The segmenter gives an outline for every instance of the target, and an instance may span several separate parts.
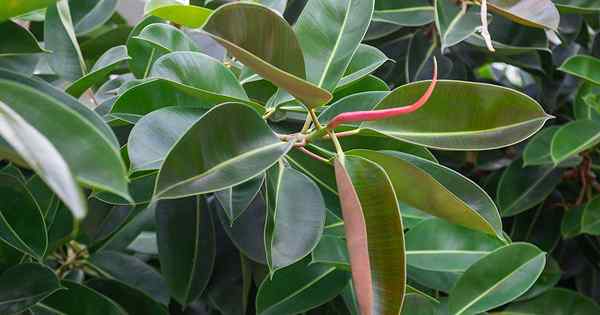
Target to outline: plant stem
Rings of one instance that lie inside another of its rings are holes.
[[[322,125],[319,123],[318,118],[314,110],[313,109],[309,109],[309,115],[312,121],[315,125],[316,129],[319,130],[323,129]]]
[[[339,159],[342,165],[346,164],[345,163],[345,155],[339,140],[334,132],[330,130],[327,130],[328,133],[330,138],[331,138],[337,153]]]
[[[326,159],[310,151],[304,147],[297,147],[297,149],[310,157],[316,160],[329,164],[329,161]]]

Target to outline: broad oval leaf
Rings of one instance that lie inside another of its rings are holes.
[[[176,0],[151,0],[146,3],[144,10],[146,15],[156,16],[166,20],[171,21],[177,24],[191,28],[198,28],[203,26],[208,18],[212,14],[212,10],[202,7],[191,5],[186,5]]]
[[[554,189],[560,182],[561,178],[561,171],[551,166],[535,166],[523,167],[523,160],[516,160],[504,171],[497,188],[496,199],[500,212],[503,217],[513,216],[529,209],[546,199]]]
[[[516,22],[530,27],[545,28],[557,31],[559,26],[560,18],[559,12],[551,0],[489,0],[487,3],[491,11],[502,15]]]
[[[600,197],[596,197],[585,205],[581,218],[580,232],[595,235],[600,235]]]
[[[0,100],[10,107],[17,114],[47,138],[61,155],[79,182],[89,186],[114,193],[126,199],[130,198],[127,189],[127,178],[124,163],[115,145],[95,126],[59,99],[45,94],[21,83],[0,79]],[[75,213],[76,217],[82,215]],[[50,120],[46,117],[54,117]]]
[[[390,23],[402,26],[414,27],[428,24],[434,21],[434,7],[426,0],[410,0],[406,1],[384,0],[375,0],[375,10],[373,16],[373,21],[378,22]]]
[[[376,48],[365,44],[360,44],[353,56],[343,76],[338,83],[337,88],[344,86],[361,79],[375,71],[381,66],[388,61],[392,61],[383,52]]]
[[[58,0],[31,0],[29,1],[4,1],[0,2],[0,21],[3,21],[15,16],[21,15],[28,12],[44,8],[56,2]]]
[[[513,243],[495,251],[478,261],[469,268],[450,292],[449,305],[450,312],[457,315],[479,313],[484,312],[511,301],[527,291],[534,283],[543,271],[546,259],[546,254],[534,246],[526,243]]]
[[[256,299],[256,315],[273,315],[296,314],[304,312],[331,300],[343,290],[347,283],[349,277],[347,272],[338,270],[334,267],[320,264],[310,264],[308,260],[304,260],[281,270],[274,274],[272,278],[266,278],[259,287]]]
[[[53,293],[61,289],[60,283],[54,272],[47,267],[39,264],[29,263],[23,263],[15,266],[3,272],[0,278],[0,313],[5,314],[18,314],[23,311],[41,301]]]
[[[267,171],[266,184],[267,218],[265,228],[265,247],[267,251],[267,261],[272,273],[279,269],[286,267],[297,262],[306,256],[314,249],[322,235],[325,222],[326,207],[319,188],[310,178],[296,170],[280,162]]]
[[[359,306],[362,314],[397,314],[401,310],[404,297],[406,277],[406,268],[403,226],[400,211],[392,184],[385,172],[380,166],[361,157],[347,156],[342,163],[338,158],[334,162],[336,178],[343,215],[353,280]]]
[[[8,106],[0,101],[0,134],[18,154],[43,180],[69,208],[76,219],[81,219],[87,214],[87,206],[82,192],[75,180],[74,176],[66,162],[51,142]]]
[[[74,27],[77,36],[85,35],[100,28],[104,24],[112,17],[115,12],[117,6],[118,0],[82,0],[78,1],[71,1],[70,6]]]
[[[162,274],[169,286],[171,294],[180,304],[186,306],[200,296],[208,284],[215,262],[215,234],[212,217],[203,197],[189,197],[183,199],[159,201],[156,207],[157,238]]]
[[[214,108],[208,112],[185,133],[172,148],[166,157],[159,172],[154,196],[161,198],[175,198],[218,191],[240,184],[265,171],[290,150],[294,141],[282,142],[269,128],[264,120],[252,109],[242,104],[236,103],[227,103]]]
[[[233,222],[247,209],[258,194],[264,182],[264,175],[260,175],[241,184],[215,193],[215,196],[221,205],[232,226]]]
[[[0,56],[8,56],[20,54],[30,54],[46,52],[39,44],[34,35],[27,29],[10,20],[0,23],[0,32],[5,35],[0,38]]]
[[[374,9],[374,0],[309,0],[294,26],[294,30],[298,37],[306,65],[306,78],[319,87],[329,91],[333,91],[344,74],[353,57],[369,26],[372,13]]]
[[[505,244],[498,239],[460,226],[451,224],[443,220],[437,219],[430,219],[419,224],[410,230],[405,236],[407,264],[422,269],[435,271],[456,272],[463,272],[480,259]]]
[[[244,90],[233,73],[217,60],[207,55],[197,52],[173,52],[162,56],[155,61],[149,74],[150,78],[160,78],[169,80],[215,94],[227,96],[243,100],[247,100],[248,98]]]
[[[63,279],[62,284],[66,290],[60,290],[44,300],[42,305],[51,309],[59,314],[103,315],[128,315],[128,313],[116,303],[110,299],[96,291],[84,285]],[[77,304],[72,302],[77,300]]]
[[[99,270],[103,276],[122,282],[143,292],[158,302],[164,305],[168,305],[170,297],[168,291],[167,284],[160,273],[150,266],[138,258],[114,251],[100,251],[90,257],[89,262],[95,270]]]
[[[554,164],[551,154],[551,146],[554,136],[560,127],[558,126],[552,126],[541,130],[537,135],[533,136],[525,148],[523,152],[523,166],[540,165]]]
[[[396,197],[401,205],[405,204],[457,224],[491,235],[502,235],[502,224],[496,208],[488,195],[475,184],[458,173],[429,161],[397,152],[386,153],[364,150],[352,150],[348,154],[362,157],[369,160],[383,168],[389,177],[394,188]]]
[[[481,22],[480,15],[472,9],[470,10],[465,5],[464,9],[458,4],[444,0],[435,0],[436,26],[440,33],[441,43],[441,51],[443,52],[449,47],[456,45],[476,32],[481,26]]]
[[[561,13],[574,13],[587,14],[596,13],[600,12],[600,3],[594,0],[552,0]]]
[[[600,307],[591,299],[574,291],[569,290],[562,288],[555,288],[534,299],[519,303],[514,303],[508,306],[504,311],[496,315],[544,315],[548,314],[559,315],[579,315],[596,314],[600,313]]]
[[[114,70],[118,66],[123,62],[130,59],[126,46],[123,45],[117,46],[110,49],[100,57],[94,66],[90,70],[90,72],[71,84],[66,88],[66,92],[75,97],[80,97],[86,90],[95,85],[98,85],[108,78],[108,77]]]
[[[547,115],[536,101],[517,91],[502,87],[487,84],[444,80],[439,82],[429,101],[420,109],[412,114],[383,120],[363,123],[361,127],[371,129],[401,140],[438,149],[459,150],[481,150],[499,148],[517,143],[536,133],[551,116]],[[385,109],[413,103],[422,95],[430,82],[418,82],[399,87],[377,105],[374,110]]]
[[[558,70],[562,71],[580,78],[588,81],[595,84],[600,84],[600,74],[598,74],[600,67],[600,59],[591,56],[585,55],[577,55],[569,58],[562,64]]]
[[[169,314],[165,306],[162,305],[152,299],[147,295],[136,288],[115,280],[103,279],[95,279],[86,282],[85,285],[92,289],[97,291],[103,295],[117,303],[126,311],[130,314],[138,313],[150,315],[167,315]]]
[[[559,163],[580,153],[595,146],[596,144],[600,143],[600,123],[592,120],[576,120],[560,127],[554,136],[551,145],[551,151],[552,159],[555,163]]]
[[[269,8],[256,4],[240,2],[221,6],[210,17],[203,29],[213,38],[226,48],[235,57],[258,74],[294,96],[309,108],[319,107],[329,102],[332,97],[329,92],[307,81],[304,58],[300,44],[289,24],[280,16]],[[237,23],[230,23],[233,19]]]
[[[0,197],[3,201],[0,210],[0,239],[26,254],[30,255],[40,260],[45,254],[48,244],[46,224],[42,213],[37,203],[22,181],[15,177],[10,175],[0,175]]]

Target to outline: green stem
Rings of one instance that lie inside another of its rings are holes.
[[[332,140],[333,143],[337,153],[339,159],[342,165],[346,164],[345,163],[345,155],[339,140],[336,135],[333,131],[328,130],[327,132]]]

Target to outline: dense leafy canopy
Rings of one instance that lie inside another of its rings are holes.
[[[600,183],[595,176],[600,168],[600,7],[596,0],[242,0],[149,0],[136,23],[128,22],[116,11],[118,0],[0,0],[0,314],[135,315],[247,315],[343,315],[600,314]]]

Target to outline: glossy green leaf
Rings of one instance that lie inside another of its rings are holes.
[[[459,226],[451,224],[439,219],[431,219],[418,224],[405,235],[407,264],[422,269],[435,271],[458,272],[463,272],[478,260],[505,244],[496,238]]]
[[[213,221],[205,200],[200,197],[190,197],[182,199],[160,201],[157,206],[156,215],[159,256],[161,264],[161,271],[169,286],[171,294],[179,303],[185,306],[191,303],[201,294],[208,284],[215,261],[215,241]]]
[[[152,45],[150,47],[161,48],[166,52],[183,51],[201,51],[198,46],[188,35],[177,28],[171,25],[163,23],[152,23],[140,30],[140,33],[131,37],[137,39]],[[158,59],[158,56],[154,57]]]
[[[185,133],[172,148],[166,157],[159,172],[155,191],[155,195],[160,198],[174,198],[218,191],[240,184],[254,177],[263,172],[272,165],[291,149],[293,142],[282,142],[269,128],[266,123],[257,113],[247,106],[237,103],[228,103],[214,108],[208,112]],[[217,153],[214,148],[219,148]]]
[[[222,206],[224,211],[228,218],[230,225],[247,209],[258,194],[264,182],[264,177],[262,174],[239,185],[231,187],[225,190],[221,191],[215,193],[215,196]]]
[[[383,52],[376,48],[365,44],[360,44],[353,56],[343,76],[338,83],[337,87],[341,87],[363,78],[376,70],[381,66],[388,61],[392,61]]]
[[[375,10],[373,16],[373,21],[380,22],[390,23],[402,26],[414,27],[428,24],[434,21],[434,8],[428,1],[424,0],[394,1],[395,0],[375,0]]]
[[[233,73],[228,69],[219,61],[202,53],[194,52],[174,52],[165,55],[157,59],[153,65],[148,77],[153,78],[160,78],[169,80],[215,94],[227,96],[243,100],[247,100],[248,98],[244,90]]]
[[[0,32],[5,35],[0,38],[0,56],[7,56],[21,54],[30,54],[46,52],[39,44],[33,34],[27,29],[10,20],[0,23]]]
[[[475,314],[489,310],[513,300],[528,290],[542,273],[546,259],[546,254],[532,245],[524,243],[513,243],[495,251],[478,261],[469,268],[450,292],[449,307],[452,314]]]
[[[320,264],[309,264],[309,260],[304,260],[281,270],[274,274],[272,279],[267,277],[259,287],[256,299],[256,315],[281,315],[302,313],[331,300],[342,291],[346,285],[349,277],[348,273],[344,271],[340,271],[333,267]]]
[[[534,285],[525,293],[519,297],[516,301],[524,301],[529,300],[538,296],[552,289],[557,285],[561,278],[562,274],[561,268],[557,261],[550,257],[547,260],[546,265],[542,273]]]
[[[397,198],[400,204],[405,204],[457,224],[492,235],[502,235],[502,225],[496,209],[491,200],[484,191],[471,181],[449,169],[419,158],[396,152],[384,153],[365,150],[352,150],[348,154],[360,156],[377,164],[384,169],[391,181]]]
[[[93,192],[90,196],[112,205],[141,205],[150,202],[152,198],[152,194],[156,179],[157,172],[149,172],[151,173],[132,176],[129,180],[129,190],[132,200],[128,200],[118,196],[118,195],[100,191]]]
[[[597,70],[600,69],[600,59],[591,56],[585,55],[577,55],[569,58],[560,66],[559,70],[583,79],[595,84],[600,84],[600,76]]]
[[[44,94],[28,86],[11,81],[0,79],[0,99],[27,122],[48,139],[60,154],[76,177],[78,181],[86,185],[117,194],[128,200],[126,172],[119,152],[102,131],[67,105],[65,101]],[[81,217],[82,213],[74,209],[76,217]],[[53,116],[52,120],[45,119]]]
[[[326,206],[320,191],[316,184],[308,177],[291,167],[278,163],[267,172],[266,181],[267,220],[265,227],[265,247],[267,251],[267,260],[271,273],[297,262],[306,256],[314,249],[322,235],[325,222]]]
[[[596,197],[587,203],[584,208],[581,218],[581,232],[593,235],[600,235],[600,215],[599,211],[600,207],[600,197]]]
[[[555,288],[532,300],[520,303],[511,304],[502,312],[494,315],[543,315],[547,314],[560,315],[579,315],[596,314],[600,312],[600,307],[591,299],[574,291],[569,290],[562,288]]]
[[[141,291],[158,302],[164,305],[168,305],[169,301],[169,294],[167,284],[159,272],[136,257],[113,251],[101,251],[91,256],[89,262],[93,267],[93,269],[98,271],[104,277],[122,282],[127,285]]]
[[[71,171],[67,163],[52,143],[37,130],[27,122],[12,109],[4,103],[0,102],[0,134],[18,154],[47,184],[69,208],[76,218],[80,219],[84,217],[87,211],[87,206],[81,190],[75,180],[74,175]]]
[[[435,0],[436,26],[440,33],[441,43],[441,52],[445,51],[446,49],[459,43],[477,31],[481,26],[481,20],[477,10],[470,10],[466,7],[464,9],[458,4],[444,0]]]
[[[49,64],[53,71],[60,76],[69,81],[74,81],[83,76],[86,72],[86,67],[75,33],[69,7],[69,2],[66,0],[59,0],[56,5],[48,7],[44,27],[44,32],[45,48],[53,52],[48,57]]]
[[[556,133],[552,141],[551,147],[552,159],[557,163],[561,162],[591,148],[600,142],[600,123],[590,120],[577,120],[562,126]]]
[[[60,282],[52,270],[42,265],[31,263],[24,263],[4,271],[0,277],[0,313],[5,314],[19,314],[43,299],[55,292],[61,289]]]
[[[144,10],[146,15],[156,16],[183,26],[191,28],[199,28],[203,26],[208,18],[212,14],[212,10],[202,7],[191,5],[186,5],[176,0],[151,0],[147,2]]]
[[[561,178],[561,171],[551,166],[537,166],[523,167],[523,160],[516,160],[504,171],[497,188],[496,197],[497,204],[503,217],[512,216],[527,210],[545,200],[560,182]]]
[[[332,97],[330,93],[307,81],[304,58],[300,44],[289,24],[280,16],[273,11],[263,6],[249,3],[233,3],[222,6],[212,14],[203,29],[213,38],[226,48],[236,58],[262,77],[290,93],[309,108],[319,107],[329,102]],[[238,23],[229,23],[233,18]]]
[[[383,168],[370,161],[358,156],[346,156],[343,163],[337,158],[334,163],[336,174],[336,179],[343,213],[354,287],[361,313],[366,314],[396,314],[401,310],[404,297],[406,276],[406,264],[405,260],[403,227],[399,208],[392,183]]]
[[[600,87],[588,81],[584,81],[577,90],[574,101],[573,106],[573,110],[575,118],[579,120],[583,120],[588,119],[596,121],[600,121],[600,113],[593,107],[588,104],[590,102],[586,102],[587,98],[591,95],[595,95],[600,93]]]
[[[118,0],[80,0],[78,1],[70,1],[70,9],[72,17],[75,33],[79,36],[85,35],[100,28],[104,24],[112,17],[115,12],[117,6]]]
[[[438,314],[436,310],[437,308],[437,303],[419,294],[415,294],[411,293],[406,295],[405,300],[401,314],[412,315],[434,315]]]
[[[128,248],[143,231],[153,230],[155,227],[155,207],[149,206],[146,208],[141,206],[135,207],[128,207],[118,206],[117,208],[125,211],[126,220],[123,222],[118,222],[116,226],[109,227],[107,235],[98,243],[93,246],[91,252],[106,250],[119,251],[123,251]]]
[[[60,290],[44,300],[41,305],[55,311],[59,314],[78,315],[128,315],[128,313],[116,303],[98,292],[86,286],[70,281],[63,280],[62,283],[66,290]],[[77,304],[72,302],[77,300]]]
[[[430,99],[421,109],[412,114],[378,121],[362,123],[361,127],[371,129],[404,141],[439,149],[464,150],[478,150],[498,148],[518,143],[537,132],[550,117],[542,109],[538,103],[526,95],[511,89],[487,84],[456,81],[439,81],[437,86]],[[375,107],[376,110],[407,105],[417,100],[424,92],[430,82],[418,82],[403,86],[395,90]]]
[[[48,245],[46,226],[43,215],[37,203],[22,181],[17,178],[10,175],[0,175],[0,196],[3,201],[0,211],[0,239],[17,249],[23,252],[39,259],[44,256]]]
[[[538,206],[515,217],[512,224],[510,234],[510,239],[515,242],[518,241],[528,242],[537,246],[541,249],[548,252],[552,252],[558,244],[560,240],[560,233],[563,214],[564,210],[556,207],[547,206],[542,203]]]
[[[585,206],[580,206],[575,208],[566,210],[562,220],[561,227],[561,234],[564,239],[569,239],[574,237],[582,233],[582,217]]]
[[[551,0],[489,0],[487,3],[491,11],[502,15],[516,22],[530,27],[545,28],[553,30],[558,30],[560,18],[559,12],[552,2]]]
[[[464,272],[442,271],[437,271],[422,269],[409,265],[407,265],[407,274],[408,278],[415,283],[432,289],[444,292],[449,292],[456,284]]]
[[[367,30],[374,7],[374,0],[309,0],[294,26],[294,30],[298,37],[306,65],[306,78],[319,87],[329,91],[333,91],[344,74]]]
[[[346,245],[345,239],[335,235],[327,234],[327,229],[312,253],[312,263],[317,263],[331,265],[339,269],[350,269],[350,263],[349,254]]]
[[[195,123],[206,113],[206,109],[180,106],[166,107],[155,111],[145,116],[139,120],[130,133],[128,143],[128,150],[131,167],[132,172],[151,170],[158,169],[171,148],[184,133],[191,126]]]
[[[131,59],[128,55],[126,46],[117,46],[112,48],[102,55],[96,63],[90,70],[90,72],[71,84],[66,88],[66,92],[75,97],[80,97],[89,87],[96,86],[104,82],[108,77],[122,62]]]
[[[150,315],[167,315],[169,314],[166,307],[153,300],[143,292],[134,287],[126,285],[119,281],[104,279],[95,279],[85,283],[86,286],[98,292],[117,303],[126,311],[130,314],[140,313]]]
[[[561,127],[556,126],[552,126],[541,130],[537,135],[533,136],[525,148],[523,155],[523,166],[541,165],[554,164],[551,154],[551,147],[552,141],[556,133]]]
[[[33,0],[29,1],[4,1],[0,3],[0,21],[3,21],[15,16],[21,15],[25,13],[39,9],[42,9],[56,2],[56,0]]]
[[[600,12],[600,3],[594,0],[553,0],[554,3],[559,10],[564,13],[570,13],[591,14]]]

